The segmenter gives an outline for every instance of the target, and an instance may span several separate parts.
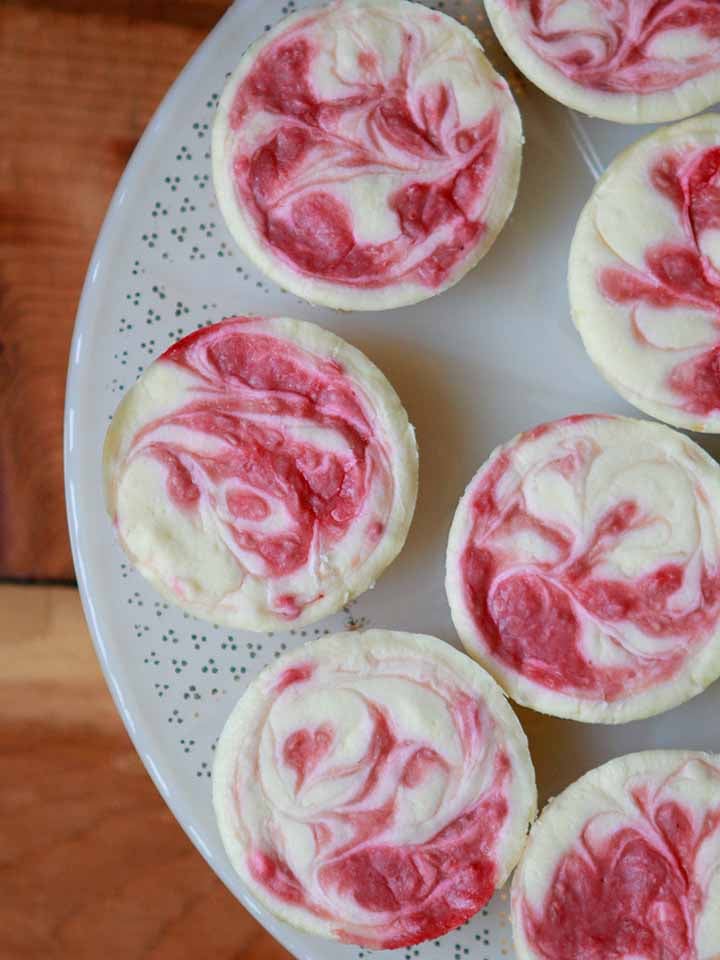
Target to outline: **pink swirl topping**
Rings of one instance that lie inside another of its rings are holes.
[[[408,6],[338,5],[300,20],[283,30],[263,49],[236,89],[229,117],[232,174],[236,203],[248,213],[265,246],[286,265],[307,276],[357,288],[377,288],[410,281],[432,289],[446,283],[458,265],[467,260],[487,232],[485,212],[500,174],[499,155],[505,137],[503,111],[510,99],[504,82],[478,63],[483,57],[458,25],[439,14]],[[475,103],[488,103],[481,116],[464,121],[458,84],[475,93]]]
[[[646,449],[656,439],[634,434],[635,422],[597,417],[571,417],[523,434],[493,457],[476,476],[467,495],[467,522],[459,558],[462,600],[475,628],[470,649],[478,648],[503,668],[551,691],[586,700],[613,702],[630,697],[674,677],[700,645],[712,635],[720,620],[720,565],[702,546],[702,524],[694,513],[705,498],[689,462],[675,461],[677,454],[658,445],[654,454]],[[664,484],[670,498],[672,489],[681,503],[676,516],[666,514],[665,501],[655,502],[655,483]],[[635,458],[634,444],[643,445],[642,473]],[[658,543],[657,551],[642,546],[645,541]]]
[[[508,8],[522,23],[526,42],[541,59],[575,84],[603,93],[614,94],[650,94],[668,91],[720,68],[720,6],[713,0],[558,0],[505,0]]]
[[[720,801],[702,813],[672,797],[666,782],[659,786],[649,783],[630,790],[634,811],[609,829],[606,814],[598,814],[586,823],[573,847],[559,860],[540,911],[523,898],[520,913],[526,939],[537,955],[548,960],[623,960],[629,956],[649,960],[697,960],[696,928],[707,901],[708,876],[699,864],[705,844],[720,831]],[[718,771],[706,764],[709,774],[717,778]],[[711,864],[711,873],[718,869],[718,862]]]
[[[369,402],[338,361],[309,352],[261,319],[235,317],[187,336],[167,350],[157,363],[173,365],[191,377],[179,403],[172,410],[144,424],[133,438],[125,465],[140,457],[150,457],[163,466],[168,497],[175,508],[195,517],[200,525],[212,529],[203,516],[212,515],[222,543],[236,558],[239,571],[280,584],[273,600],[275,612],[290,621],[323,596],[322,592],[306,595],[281,589],[307,568],[314,571],[321,558],[352,535],[361,534],[347,562],[356,567],[374,550],[385,528],[392,503],[394,482],[386,445]]]
[[[599,287],[606,298],[614,303],[629,305],[632,309],[631,323],[636,341],[650,346],[647,336],[636,321],[637,308],[642,304],[652,308],[654,325],[661,325],[668,310],[682,308],[707,314],[717,331],[716,343],[675,365],[667,375],[667,386],[677,396],[678,404],[688,413],[706,416],[720,410],[720,264],[713,258],[708,241],[715,232],[720,230],[720,146],[703,149],[687,149],[668,152],[654,161],[649,173],[649,181],[655,191],[673,204],[684,240],[648,246],[644,256],[645,270],[640,270],[627,266],[604,268],[598,276]],[[651,349],[663,349],[653,341]]]
[[[397,948],[439,936],[464,922],[489,900],[499,880],[498,857],[504,854],[516,771],[501,728],[478,694],[462,677],[414,651],[410,654],[385,647],[369,650],[365,667],[358,667],[357,653],[333,664],[311,655],[269,680],[261,711],[242,718],[243,740],[232,754],[231,832],[242,840],[242,868],[277,911],[293,920],[300,909],[337,939],[378,948]]]

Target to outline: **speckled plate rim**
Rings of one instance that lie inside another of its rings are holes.
[[[110,237],[128,194],[138,182],[142,174],[141,159],[147,147],[161,138],[167,128],[168,117],[187,83],[201,74],[211,59],[214,46],[238,3],[234,3],[225,13],[198,48],[170,87],[139,140],[115,190],[96,241],[80,296],[69,354],[64,411],[63,449],[64,453],[64,487],[72,556],[82,604],[95,650],[115,705],[136,751],[164,801],[193,844],[216,874],[245,907],[277,941],[301,960],[312,960],[312,955],[294,934],[290,927],[277,921],[244,890],[238,891],[235,874],[227,860],[213,855],[193,825],[192,804],[181,792],[170,786],[171,762],[164,763],[157,759],[163,753],[151,750],[152,732],[137,726],[133,718],[140,710],[139,700],[128,685],[121,684],[101,627],[103,616],[103,597],[95,582],[94,572],[86,565],[88,530],[83,521],[79,501],[80,482],[76,479],[81,468],[77,438],[79,420],[76,402],[81,368],[86,361],[86,331],[91,325],[100,304],[100,292],[106,271],[113,269],[109,261]]]

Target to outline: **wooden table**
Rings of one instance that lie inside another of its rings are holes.
[[[0,82],[4,94],[0,120],[0,572],[0,766],[0,957],[10,960],[150,960],[286,958],[286,954],[226,891],[176,824],[141,765],[123,729],[100,674],[81,613],[68,545],[62,487],[62,416],[67,355],[80,288],[96,235],[113,189],[143,129],[172,80],[225,9],[224,0],[6,0],[0,7]],[[8,585],[8,581],[37,581],[35,586]]]
[[[0,586],[0,609],[3,618],[0,681],[0,891],[0,956],[5,960],[114,960],[284,960],[288,955],[246,912],[212,872],[174,820],[142,766],[124,730],[106,688],[90,642],[75,587]]]
[[[112,192],[144,128],[171,82],[227,6],[225,0],[7,0],[0,7],[0,83],[4,100],[0,115],[0,452],[0,577],[69,580],[74,578],[67,537],[62,490],[62,415],[67,357],[79,293],[95,239]]]

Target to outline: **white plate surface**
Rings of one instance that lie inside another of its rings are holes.
[[[297,5],[279,0],[238,0],[176,81],[138,146],[111,205],[88,272],[71,351],[67,396],[65,442],[68,514],[79,586],[98,654],[117,705],[139,753],[167,803],[208,862],[245,905],[289,950],[304,960],[361,960],[370,952],[302,935],[274,920],[241,889],[222,850],[211,807],[210,773],[214,744],[225,719],[249,678],[281,651],[321,632],[370,625],[430,633],[456,644],[443,588],[444,553],[452,514],[466,483],[494,446],[534,423],[576,412],[634,412],[600,380],[570,322],[565,283],[567,253],[575,221],[596,177],[619,150],[648,130],[583,119],[548,99],[519,76],[498,49],[479,3],[450,0],[437,5],[475,29],[496,66],[509,79],[523,114],[526,144],[520,192],[514,214],[487,258],[452,290],[421,305],[383,313],[340,314],[303,303],[264,280],[236,250],[216,208],[211,179],[209,150],[212,115],[226,76],[253,38]],[[290,315],[322,323],[364,350],[390,377],[416,426],[421,455],[420,499],[405,551],[374,588],[344,613],[303,631],[271,635],[236,634],[191,618],[168,606],[128,565],[114,538],[102,501],[100,455],[104,433],[116,404],[147,364],[181,334],[233,312]],[[693,701],[660,717],[615,728],[582,725],[518,710],[529,736],[543,801],[590,768],[621,753],[659,746],[720,750],[720,682]],[[505,890],[471,921],[442,939],[386,956],[443,960],[499,960],[513,956]]]

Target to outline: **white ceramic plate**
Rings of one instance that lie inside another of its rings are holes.
[[[240,0],[225,16],[177,80],[149,126],[120,183],[99,238],[82,297],[70,356],[65,437],[67,503],[77,576],[96,648],[115,701],[138,751],[166,801],[208,862],[251,912],[297,957],[328,960],[365,956],[369,952],[305,936],[272,919],[240,888],[221,847],[211,808],[210,771],[214,744],[226,717],[250,677],[279,652],[321,632],[367,624],[430,633],[456,644],[442,583],[445,548],[451,516],[467,481],[494,446],[534,423],[576,412],[633,412],[599,379],[570,322],[565,283],[567,252],[575,220],[601,168],[644,130],[581,119],[526,84],[500,53],[478,3],[450,0],[438,5],[478,31],[494,64],[509,78],[522,110],[527,143],[516,211],[488,256],[452,290],[421,305],[384,313],[341,314],[307,305],[264,280],[235,249],[216,208],[210,174],[209,137],[214,109],[226,75],[255,36],[296,6],[291,0]],[[416,517],[405,549],[375,588],[345,612],[305,631],[263,636],[236,633],[195,620],[168,606],[127,564],[116,543],[102,503],[100,455],[105,429],[117,403],[145,366],[179,335],[225,315],[246,312],[292,315],[324,324],[365,351],[390,377],[416,425],[421,454],[421,490]],[[699,698],[659,718],[615,728],[582,725],[518,711],[529,735],[543,800],[598,763],[625,752],[654,747],[720,748],[720,683]],[[406,958],[495,960],[513,956],[504,890],[483,911],[459,930],[403,953]]]

